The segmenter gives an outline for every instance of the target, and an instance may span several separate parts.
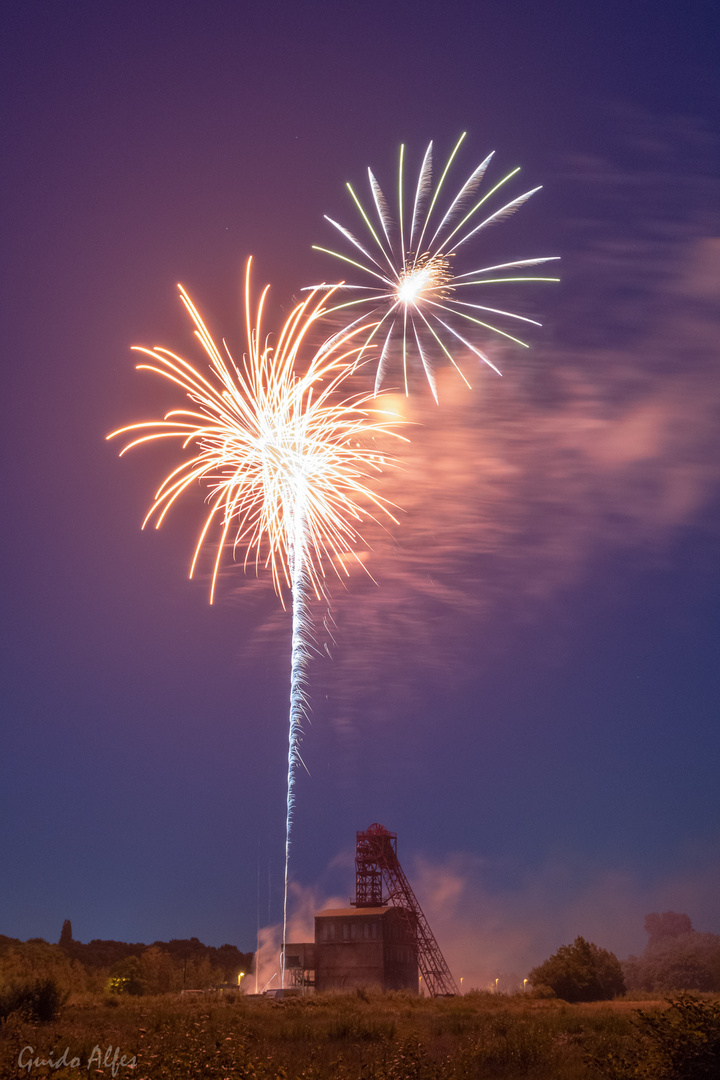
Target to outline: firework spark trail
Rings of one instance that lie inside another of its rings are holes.
[[[350,328],[368,316],[377,320],[368,335],[366,344],[378,337],[381,347],[375,385],[377,393],[387,375],[394,338],[402,342],[402,368],[406,395],[408,391],[408,356],[414,345],[436,401],[438,396],[432,355],[444,354],[467,383],[453,353],[469,351],[499,374],[497,367],[464,335],[490,332],[525,348],[528,344],[496,324],[495,317],[541,326],[540,322],[522,315],[474,301],[474,290],[510,283],[560,280],[553,277],[527,275],[526,268],[552,261],[558,257],[534,257],[456,273],[452,267],[458,249],[486,228],[508,217],[538,191],[537,187],[515,197],[485,217],[485,203],[520,171],[515,168],[474,201],[492,158],[492,153],[474,170],[458,190],[437,224],[439,201],[448,173],[465,137],[465,132],[454,148],[436,184],[432,184],[432,141],[425,152],[412,202],[412,214],[405,213],[404,146],[400,149],[397,197],[397,223],[392,220],[387,201],[371,169],[367,169],[376,220],[367,212],[350,183],[346,186],[371,238],[361,242],[352,232],[326,215],[326,219],[354,249],[354,257],[314,244],[314,249],[332,256],[372,279],[372,285],[345,284],[341,287],[362,294],[330,309],[334,311],[359,308],[365,313]]]
[[[290,556],[290,572],[293,583],[290,700],[288,751],[285,853],[283,907],[283,936],[281,958],[281,987],[285,986],[285,951],[288,916],[288,903],[290,839],[294,805],[295,778],[297,767],[304,764],[300,752],[300,743],[303,732],[302,724],[309,706],[306,687],[307,667],[312,646],[310,640],[312,621],[308,602],[310,587],[306,566],[304,514],[300,496],[294,524],[296,532]]]
[[[253,327],[250,288],[251,259],[247,261],[245,307],[248,350],[240,370],[226,346],[224,358],[186,292],[180,287],[181,296],[210,364],[210,379],[184,359],[162,347],[136,349],[152,359],[137,366],[164,377],[182,389],[196,408],[171,409],[163,419],[129,424],[106,437],[134,433],[121,452],[158,439],[179,439],[182,449],[197,451],[169,473],[158,488],[142,526],[153,520],[157,529],[179,497],[203,480],[207,486],[209,507],[192,559],[189,577],[194,577],[200,554],[214,528],[219,529],[209,595],[213,603],[223,551],[244,549],[244,568],[254,554],[255,567],[270,568],[274,587],[283,602],[283,586],[291,590],[292,630],[282,957],[283,986],[287,915],[289,853],[296,770],[301,763],[302,720],[307,714],[306,670],[313,646],[309,602],[310,595],[322,596],[327,564],[339,575],[348,573],[343,557],[356,556],[357,524],[380,511],[392,518],[390,505],[364,482],[392,463],[381,450],[366,445],[377,437],[397,434],[387,426],[391,414],[370,406],[371,394],[338,395],[346,379],[356,371],[359,346],[353,340],[368,328],[356,326],[315,352],[302,375],[295,369],[311,328],[325,313],[328,295],[316,291],[294,309],[280,331],[276,347],[261,346],[263,309],[269,286],[262,293]]]

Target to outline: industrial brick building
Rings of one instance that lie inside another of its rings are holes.
[[[365,832],[357,834],[356,879],[356,898],[353,907],[322,910],[315,917],[315,942],[287,944],[285,950],[285,985],[307,992],[312,987],[318,992],[347,992],[359,988],[377,987],[383,990],[402,990],[418,993],[420,975],[428,992],[433,995],[457,993],[457,988],[424,916],[397,859],[396,836],[380,825],[373,825]],[[383,899],[383,883],[387,886],[387,897]]]
[[[398,907],[381,907],[326,909],[315,916],[315,987],[318,992],[352,990],[359,987],[377,986],[384,990],[403,990],[418,991],[418,970],[417,947],[406,921]]]

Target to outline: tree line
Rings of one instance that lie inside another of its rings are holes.
[[[206,989],[221,985],[238,985],[238,973],[251,971],[254,957],[252,952],[243,952],[228,943],[218,948],[204,945],[196,937],[154,942],[150,945],[98,939],[85,943],[73,940],[70,921],[66,920],[58,943],[54,944],[40,938],[32,938],[25,942],[0,934],[0,987],[21,985],[40,978],[52,978],[64,993],[110,993],[154,994]]]
[[[52,979],[63,993],[104,993],[155,994],[207,989],[214,986],[237,985],[239,972],[251,972],[254,956],[228,944],[218,948],[204,945],[196,937],[154,942],[150,945],[95,939],[85,944],[73,939],[70,921],[66,920],[57,945],[36,937],[24,942],[0,934],[0,989],[28,984],[40,978]],[[625,993],[649,992],[662,995],[678,991],[720,992],[720,935],[695,931],[688,915],[670,912],[648,914],[644,920],[649,943],[641,954],[620,962],[614,954],[579,936],[532,970],[528,979],[536,995],[550,994],[568,1001],[607,1000]]]
[[[669,911],[662,913],[651,913],[645,917],[645,929],[649,938],[646,948],[640,956],[632,955],[622,962],[612,953],[578,936],[572,945],[561,946],[556,953],[530,972],[529,980],[538,996],[546,993],[570,1002],[608,1000],[621,995],[640,991],[663,994],[676,991],[720,992],[720,935],[695,931],[688,915]]]
[[[648,914],[645,919],[645,929],[649,938],[646,948],[640,956],[630,956],[623,964],[626,985],[629,991],[655,991],[663,993],[670,990],[679,989],[713,992],[720,991],[720,935],[695,931],[688,915],[669,912]]]

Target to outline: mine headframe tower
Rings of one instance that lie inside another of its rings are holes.
[[[435,938],[399,862],[397,855],[397,836],[379,824],[373,824],[364,832],[357,832],[356,863],[356,898],[353,905],[359,908],[389,905],[397,907],[402,913],[412,939],[416,944],[419,971],[431,996],[457,995],[459,991]],[[387,890],[387,896],[383,900],[383,882]]]

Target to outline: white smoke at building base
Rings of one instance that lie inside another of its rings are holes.
[[[314,917],[323,907],[347,907],[347,898],[324,895],[319,887],[308,887],[292,881],[289,886],[289,910],[287,939],[288,943],[314,942]],[[272,990],[281,988],[281,960],[282,922],[260,928],[251,986],[246,987],[246,991],[262,993],[266,990]]]

